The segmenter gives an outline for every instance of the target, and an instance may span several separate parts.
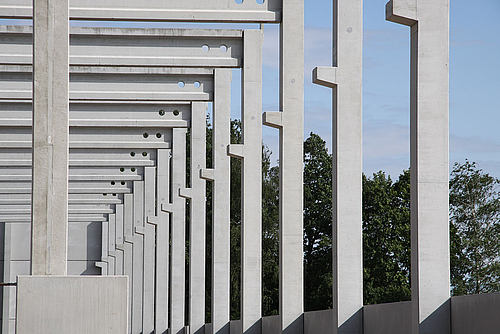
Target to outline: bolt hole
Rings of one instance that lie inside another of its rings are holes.
[[[201,87],[201,83],[199,81],[195,81],[194,84],[195,88],[197,88]]]
[[[125,181],[121,181],[121,185],[125,185]]]
[[[142,152],[142,156],[146,157],[147,156],[147,152]]]
[[[112,195],[116,197],[117,195],[118,194],[114,194]]]
[[[180,110],[174,110],[173,112],[174,116],[178,116],[180,112],[178,111]]]
[[[220,47],[220,51],[224,53],[228,51],[228,47],[225,45],[221,45]]]
[[[103,193],[103,196],[107,196],[107,194],[105,193]]]
[[[120,168],[120,172],[124,172],[125,170],[125,168]]]
[[[115,185],[115,181],[111,181],[111,185]]]
[[[162,136],[162,134],[161,133],[157,133],[156,136],[157,138],[161,138]]]
[[[130,154],[133,158],[135,156],[135,152],[131,152]]]
[[[148,133],[144,133],[143,136],[144,138],[148,138],[149,136],[149,134]]]
[[[136,170],[136,168],[131,168],[131,172],[135,172]]]
[[[211,49],[210,48],[209,46],[205,44],[205,45],[202,46],[202,50],[203,52],[207,52]]]
[[[163,110],[159,110],[159,114],[160,116],[164,116],[165,115],[165,111]]]
[[[183,88],[185,87],[185,83],[183,81],[179,81],[178,83],[178,87]]]

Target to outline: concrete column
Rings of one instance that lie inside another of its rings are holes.
[[[316,68],[313,73],[313,82],[333,88],[333,176],[332,180],[333,200],[333,253],[333,299],[335,322],[333,333],[362,334],[363,280],[362,226],[362,41],[363,35],[362,16],[363,0],[333,0],[333,68]]]
[[[200,171],[206,168],[206,117],[207,103],[201,102],[192,102],[191,112],[190,155],[190,188],[180,189],[179,192],[180,196],[190,200],[190,216],[189,273],[190,277],[189,284],[189,329],[191,334],[204,334],[205,318],[205,297],[206,231],[206,204],[205,200],[206,194],[206,181],[200,178]]]
[[[280,43],[280,109],[282,113],[276,115],[281,117],[275,125],[280,128],[280,154],[279,158],[280,168],[280,301],[280,320],[282,332],[288,334],[303,333],[303,287],[304,283],[303,276],[303,132],[304,76],[303,72],[304,64],[304,0],[299,0],[283,1]]]
[[[114,256],[116,251],[116,246],[115,242],[116,236],[116,212],[115,214],[111,214],[109,215],[109,219],[108,230],[109,228],[108,237],[108,241],[107,239],[108,247],[107,255],[108,259],[108,275],[116,275],[116,257]]]
[[[241,246],[242,250],[241,259],[241,317],[243,329],[243,333],[261,333],[262,283],[262,119],[262,30],[244,30],[244,65],[242,71],[242,138],[243,144],[229,146],[228,155],[242,159],[242,199]]]
[[[168,308],[169,274],[169,232],[170,215],[158,206],[156,220],[156,292],[155,305],[155,327],[156,333],[163,333],[167,331],[168,327]],[[170,186],[170,150],[160,148],[157,152],[157,199],[158,203],[167,203],[169,200]]]
[[[132,333],[132,321],[133,323],[132,314],[132,306],[134,302],[133,283],[134,283],[133,266],[133,244],[126,242],[127,237],[131,238],[133,231],[133,194],[124,194],[123,215],[123,244],[117,244],[117,249],[123,251],[123,275],[128,276],[129,278],[129,305],[130,305],[128,309],[129,333]]]
[[[232,69],[215,69],[214,82],[213,127],[213,148],[212,169],[201,170],[201,177],[206,180],[213,181],[212,196],[213,200],[212,207],[212,293],[211,297],[212,327],[212,334],[230,334],[230,328],[230,210],[230,159],[227,155],[227,148],[230,143],[231,88]]]
[[[162,204],[162,210],[172,214],[171,247],[171,274],[170,289],[171,293],[170,316],[170,333],[175,334],[182,334],[185,326],[185,294],[186,290],[185,281],[185,247],[186,233],[185,210],[185,199],[179,196],[179,189],[184,189],[186,185],[186,128],[173,128],[172,171],[172,204]]]
[[[4,246],[3,259],[3,282],[11,282],[11,263],[12,255],[11,257],[12,249],[11,243],[12,239],[12,232],[11,228],[12,224],[8,223],[2,223],[4,238],[3,242]],[[12,316],[11,313],[11,294],[15,294],[16,287],[12,286],[2,286],[3,291],[2,298],[3,296],[2,305],[2,333],[9,333],[13,332],[12,324],[10,320]]]
[[[35,0],[33,4],[33,109],[32,174],[32,236],[31,275],[66,275],[67,271],[68,166],[69,118],[69,17],[68,0]]]
[[[449,0],[393,0],[386,5],[386,18],[390,21],[411,27],[411,89],[410,93],[411,195],[412,307],[412,333],[450,333],[450,284],[448,200],[449,128]]]
[[[143,273],[144,287],[143,298],[144,302],[143,313],[143,333],[150,333],[154,332],[155,298],[155,225],[148,223],[147,217],[155,215],[156,197],[156,167],[144,167],[144,216],[142,220],[143,224],[142,228],[136,227],[136,232],[143,234],[144,240],[144,251],[143,255],[144,267]]]

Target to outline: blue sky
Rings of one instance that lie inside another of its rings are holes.
[[[477,162],[478,166],[496,177],[500,177],[500,109],[498,101],[500,82],[500,0],[479,0],[472,2],[464,0],[451,0],[450,13],[450,170],[455,162],[463,162],[465,158]],[[388,0],[364,0],[363,99],[363,170],[368,176],[380,169],[395,178],[405,169],[409,167],[409,27],[385,21],[385,5]],[[305,117],[304,134],[305,138],[312,132],[319,134],[331,149],[332,114],[331,109],[331,89],[311,84],[311,70],[317,66],[331,66],[332,51],[332,0],[305,0]],[[278,111],[278,27],[274,25],[264,25],[263,63],[263,111]],[[78,25],[106,25],[164,27],[190,27],[186,24],[150,23],[133,23],[77,22]],[[264,142],[273,152],[273,163],[278,157],[278,130],[263,127]],[[233,78],[233,117],[239,117],[239,71],[235,71]],[[226,25],[216,24],[210,28],[258,28],[258,25]]]

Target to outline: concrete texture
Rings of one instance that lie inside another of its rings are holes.
[[[230,156],[242,159],[241,186],[242,197],[241,210],[241,315],[243,334],[261,334],[262,286],[262,146],[262,70],[262,44],[263,32],[259,30],[244,30],[244,51],[245,59],[242,71],[242,144],[228,146],[228,152]]]
[[[365,305],[363,309],[363,318],[364,334],[392,334],[411,333],[412,313],[412,302],[399,302],[397,303],[392,303],[373,305]]]
[[[68,166],[69,118],[68,114],[69,106],[69,33],[68,0],[42,0],[35,2],[33,10],[34,14],[33,21],[34,30],[33,39],[34,71],[32,88],[33,92],[33,133],[32,150],[33,154],[32,199],[32,251],[31,274],[36,275],[66,275],[67,271]]]
[[[411,179],[412,293],[413,310],[412,317],[412,333],[450,333],[450,318],[449,301],[450,293],[449,272],[450,268],[449,257],[448,187],[449,159],[448,155],[449,141],[449,66],[449,0],[393,0],[386,5],[386,17],[390,21],[410,26],[411,30],[410,141]]]
[[[335,310],[329,309],[330,310],[325,310],[308,312],[304,313],[304,334],[328,333],[332,331],[335,327],[334,320],[336,317],[334,316]]]
[[[127,333],[127,302],[128,296],[127,291],[128,277],[89,277],[67,276],[19,276],[18,280],[16,333],[20,334],[37,333],[70,333],[79,334],[96,333],[123,334]]]
[[[467,334],[471,333],[480,334],[487,334],[499,332],[500,324],[500,319],[498,315],[500,311],[500,293],[492,293],[476,295],[458,296],[451,298],[451,328],[453,334]]]
[[[333,68],[316,68],[313,73],[313,81],[318,84],[333,88],[333,228],[333,304],[335,309],[333,333],[361,334],[363,330],[362,323],[363,292],[362,249],[362,84],[362,47],[363,35],[362,14],[363,4],[362,0],[334,0],[333,32]]]

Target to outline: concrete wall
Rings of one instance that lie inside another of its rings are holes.
[[[19,276],[18,280],[17,305],[17,334],[42,333],[59,333],[86,334],[91,333],[112,334],[127,334],[128,284],[128,278],[124,276],[107,277],[57,276]]]
[[[363,311],[363,316],[364,334],[394,334],[411,333],[411,317],[412,305],[410,301],[406,302],[390,303],[385,304],[369,305],[364,306]]]
[[[500,330],[500,292],[496,293],[451,297],[451,322],[452,334],[487,334],[498,333]]]

